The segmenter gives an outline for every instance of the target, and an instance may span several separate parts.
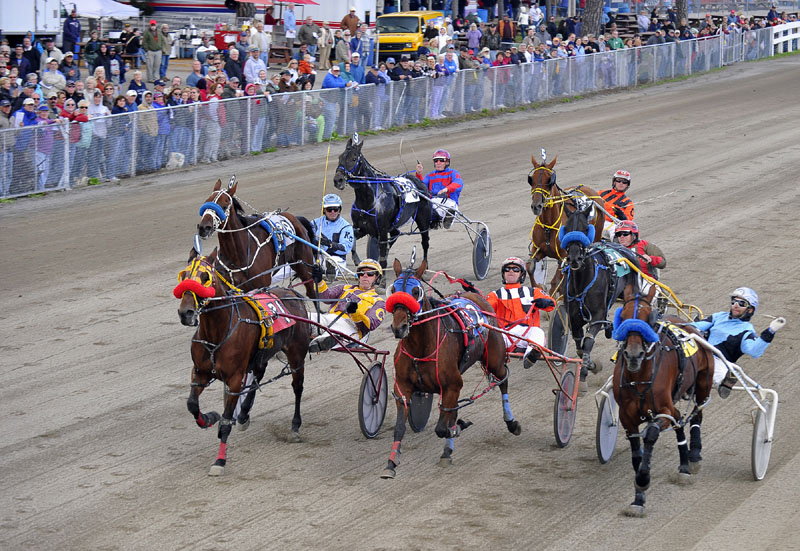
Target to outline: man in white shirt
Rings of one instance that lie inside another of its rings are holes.
[[[264,32],[264,25],[262,21],[256,19],[255,24],[255,29],[251,29],[250,44],[259,48],[260,58],[268,67],[268,60],[271,37],[270,33]]]
[[[259,72],[262,70],[267,71],[267,67],[264,61],[260,57],[260,49],[255,45],[250,46],[250,56],[245,63],[243,73],[247,83],[257,84],[259,80]]]

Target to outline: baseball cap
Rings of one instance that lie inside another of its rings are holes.
[[[66,81],[66,87],[72,86],[75,86],[75,82],[71,80]]]
[[[461,52],[468,52],[468,48],[465,46],[461,46],[460,49]]]
[[[467,50],[470,55],[474,55],[474,50],[470,49],[468,50]]]
[[[386,61],[387,65],[389,63],[394,64],[396,63],[395,59],[392,57],[388,57]]]
[[[23,105],[33,105],[35,104],[35,100],[31,98],[27,98],[23,101]]]
[[[218,71],[216,67],[209,67],[208,72],[208,74],[215,73],[219,72]]]
[[[53,37],[47,37],[43,39],[45,43],[49,42],[53,42],[54,41]]]
[[[165,86],[165,82],[163,80],[159,79],[154,81],[154,86]]]
[[[379,70],[379,66],[375,65],[373,65],[369,68],[376,70]]]
[[[232,82],[239,83],[239,81],[238,77],[234,77],[236,76],[229,78],[229,82],[234,83]]]
[[[153,92],[149,90],[145,90],[143,94],[144,95],[149,95],[147,94],[153,95]]]
[[[11,102],[7,99],[2,99],[4,100],[0,100],[0,107],[4,107],[11,106]]]
[[[401,61],[408,61],[410,59],[408,55],[402,55],[401,57]]]
[[[57,62],[57,60],[53,57],[49,57],[48,59],[47,57],[46,63]]]
[[[157,21],[155,19],[151,19],[149,22],[149,25],[153,25],[157,24]]]
[[[453,44],[449,44],[447,47],[448,50],[455,50],[455,45]]]
[[[486,53],[490,52],[490,49],[488,47],[484,47],[480,52],[481,53]]]
[[[255,45],[251,45],[253,46],[250,46],[249,51],[260,51],[259,47]]]
[[[282,76],[287,75],[291,75],[292,73],[288,70],[285,69],[280,72],[281,77]],[[338,66],[335,66],[335,68],[338,68]],[[334,68],[333,66],[332,69]]]
[[[128,90],[126,93],[127,96],[137,97],[138,95],[137,91],[133,90]]]
[[[68,51],[64,53],[64,57],[68,56],[73,57],[75,57],[74,56],[73,52]]]
[[[353,52],[351,55],[351,57],[359,57],[360,59],[360,53],[357,52]]]
[[[27,82],[25,86],[27,88],[31,88],[35,89],[37,86],[38,85],[32,82]]]
[[[42,104],[38,106],[37,110],[42,111],[44,110],[45,111],[49,110],[49,108],[46,104]]]

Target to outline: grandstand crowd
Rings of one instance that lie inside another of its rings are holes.
[[[429,24],[424,43],[414,55],[376,61],[370,46],[370,30],[356,18],[333,30],[327,21],[320,27],[308,18],[299,26],[290,61],[276,72],[269,64],[269,48],[262,22],[257,20],[222,51],[213,46],[208,36],[203,36],[188,75],[166,79],[171,45],[167,26],[152,20],[145,32],[127,25],[117,44],[93,31],[82,49],[78,47],[81,29],[74,12],[65,20],[63,48],[56,47],[53,38],[29,35],[13,46],[0,37],[0,197],[8,195],[15,171],[28,173],[36,191],[73,186],[93,179],[113,181],[136,172],[158,170],[168,163],[214,162],[226,157],[299,143],[301,129],[311,142],[365,128],[380,129],[387,110],[386,83],[402,81],[409,86],[393,123],[418,123],[423,117],[444,118],[453,75],[463,70],[526,64],[719,35],[743,33],[797,19],[773,8],[764,18],[746,17],[733,11],[722,21],[709,15],[693,28],[670,8],[663,14],[643,11],[637,18],[638,31],[628,35],[618,27],[613,13],[605,14],[602,27],[596,33],[582,28],[581,16],[545,19],[537,5],[530,8],[511,3],[508,13],[490,23],[455,13],[438,29]],[[520,87],[531,83],[506,73],[498,74],[493,105],[500,107],[523,99]],[[478,111],[484,91],[477,81],[467,83],[456,112]],[[329,93],[280,96],[285,93],[321,88]],[[375,84],[371,93],[359,95],[359,85]],[[129,143],[134,129],[138,137],[135,150]],[[1,132],[31,127],[34,132]],[[223,101],[248,96],[252,101]],[[345,105],[353,115],[341,118]],[[428,100],[428,111],[420,108]]]

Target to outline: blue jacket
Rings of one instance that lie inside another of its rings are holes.
[[[351,63],[351,68],[350,73],[354,81],[360,84],[365,84],[365,71],[364,67],[360,66],[361,65]]]
[[[463,182],[459,173],[454,169],[449,167],[442,171],[434,171],[428,174],[423,178],[423,182],[427,185],[432,196],[436,196],[440,190],[448,188],[448,198],[453,200],[458,204],[461,191],[463,187]]]
[[[342,245],[345,248],[335,251],[331,251],[329,247],[322,247],[329,254],[343,258],[350,252],[354,244],[354,237],[352,225],[340,215],[335,221],[331,222],[324,216],[315,219],[311,222],[314,233],[314,239],[315,245],[319,238],[320,232],[332,242]]]
[[[767,328],[757,337],[752,324],[730,316],[729,312],[719,312],[690,325],[702,331],[709,331],[708,342],[718,348],[729,362],[736,362],[744,353],[756,358],[761,356],[772,341],[774,336],[773,332]]]
[[[287,10],[283,12],[284,26],[284,31],[291,31],[296,32],[296,17],[293,11]]]
[[[70,16],[65,19],[63,27],[63,40],[70,42],[76,43],[80,41],[81,25],[78,19]]]
[[[340,76],[336,77],[331,73],[328,73],[325,77],[322,84],[322,89],[329,88],[346,88],[346,83],[345,79]]]

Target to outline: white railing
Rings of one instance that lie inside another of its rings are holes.
[[[800,21],[781,25],[771,28],[772,46],[772,50],[773,54],[778,54],[796,51],[800,48]]]

